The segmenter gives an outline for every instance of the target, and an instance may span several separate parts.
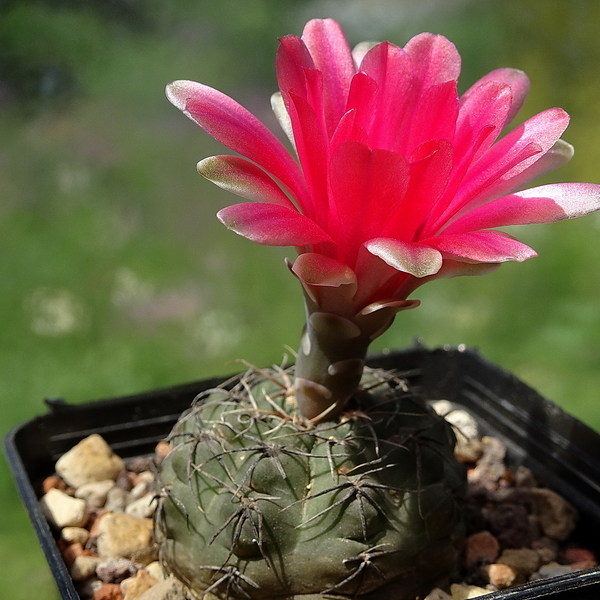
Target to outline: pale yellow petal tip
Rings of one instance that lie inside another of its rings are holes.
[[[187,101],[190,95],[191,88],[194,84],[194,82],[183,80],[177,80],[167,85],[165,91],[167,99],[176,107],[184,112]]]

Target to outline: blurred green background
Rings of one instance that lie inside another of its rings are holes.
[[[134,392],[233,371],[230,359],[244,358],[260,366],[281,361],[286,346],[296,347],[303,318],[300,288],[282,262],[293,251],[256,246],[223,229],[213,217],[217,209],[234,200],[200,178],[193,167],[198,159],[224,150],[164,100],[164,84],[182,78],[201,81],[227,92],[272,126],[268,97],[275,88],[274,59],[278,35],[299,33],[308,18],[331,16],[343,23],[352,44],[365,39],[388,39],[402,45],[414,34],[427,30],[449,35],[463,56],[463,90],[491,69],[508,65],[526,70],[533,86],[520,120],[556,104],[571,113],[572,124],[564,137],[577,148],[575,160],[545,181],[600,181],[600,4],[595,0],[334,0],[315,1],[283,0],[171,0],[8,0],[0,8],[0,296],[0,433],[44,411],[43,397],[65,397],[70,403]],[[510,370],[596,429],[600,429],[600,413],[596,408],[600,376],[600,216],[523,229],[516,234],[539,251],[540,257],[522,264],[507,264],[490,276],[436,282],[417,291],[423,307],[400,314],[393,328],[373,348],[405,347],[418,337],[430,346],[465,343]],[[4,462],[0,460],[0,556],[2,591],[4,598],[48,600],[59,597]]]

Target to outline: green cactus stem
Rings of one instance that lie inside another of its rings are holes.
[[[461,507],[466,485],[464,468],[453,458],[454,437],[451,427],[405,387],[404,382],[388,373],[364,369],[360,392],[352,397],[335,420],[310,421],[299,413],[291,388],[294,372],[275,369],[265,373],[249,372],[231,385],[207,392],[184,414],[169,437],[173,448],[161,466],[161,491],[155,526],[164,565],[200,598],[226,600],[316,600],[354,598],[365,600],[411,600],[444,583],[456,565],[463,534]]]

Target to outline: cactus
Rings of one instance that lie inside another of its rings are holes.
[[[324,598],[346,598],[412,600],[445,580],[455,565],[462,534],[460,505],[466,485],[464,469],[453,457],[454,435],[448,423],[433,413],[400,379],[383,372],[366,370],[358,393],[335,420],[314,422],[299,414],[291,389],[292,373],[279,369],[258,372],[251,370],[231,385],[207,392],[181,417],[170,437],[173,448],[161,466],[161,496],[155,522],[164,564],[199,597],[212,595],[224,600],[244,599],[314,600]]]

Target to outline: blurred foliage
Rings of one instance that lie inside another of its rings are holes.
[[[545,181],[600,181],[598,139],[600,135],[600,37],[596,34],[600,5],[594,0],[419,0],[244,0],[171,0],[4,0],[0,5],[0,276],[0,312],[4,317],[0,334],[1,432],[43,411],[43,396],[62,396],[73,402],[129,393],[239,369],[230,359],[244,358],[260,366],[278,361],[297,344],[303,318],[301,292],[282,262],[293,250],[258,247],[223,229],[214,218],[215,211],[233,199],[196,175],[194,165],[201,158],[224,150],[166,102],[163,85],[178,78],[199,80],[229,93],[276,130],[268,103],[275,84],[274,58],[278,35],[299,33],[307,18],[331,16],[343,23],[352,44],[365,39],[388,39],[401,45],[423,29],[443,33],[455,42],[463,57],[463,90],[486,72],[501,66],[519,67],[529,73],[533,87],[520,119],[555,105],[563,106],[573,117],[565,138],[577,147],[575,159]],[[536,248],[540,257],[520,265],[508,263],[491,276],[435,282],[414,294],[424,302],[419,309],[400,314],[395,325],[373,348],[403,347],[419,336],[428,346],[463,343],[480,348],[483,355],[507,368],[599,430],[596,389],[600,388],[599,217],[591,216],[580,220],[521,229],[515,235]],[[0,467],[3,593],[14,600],[58,597],[3,462]]]

